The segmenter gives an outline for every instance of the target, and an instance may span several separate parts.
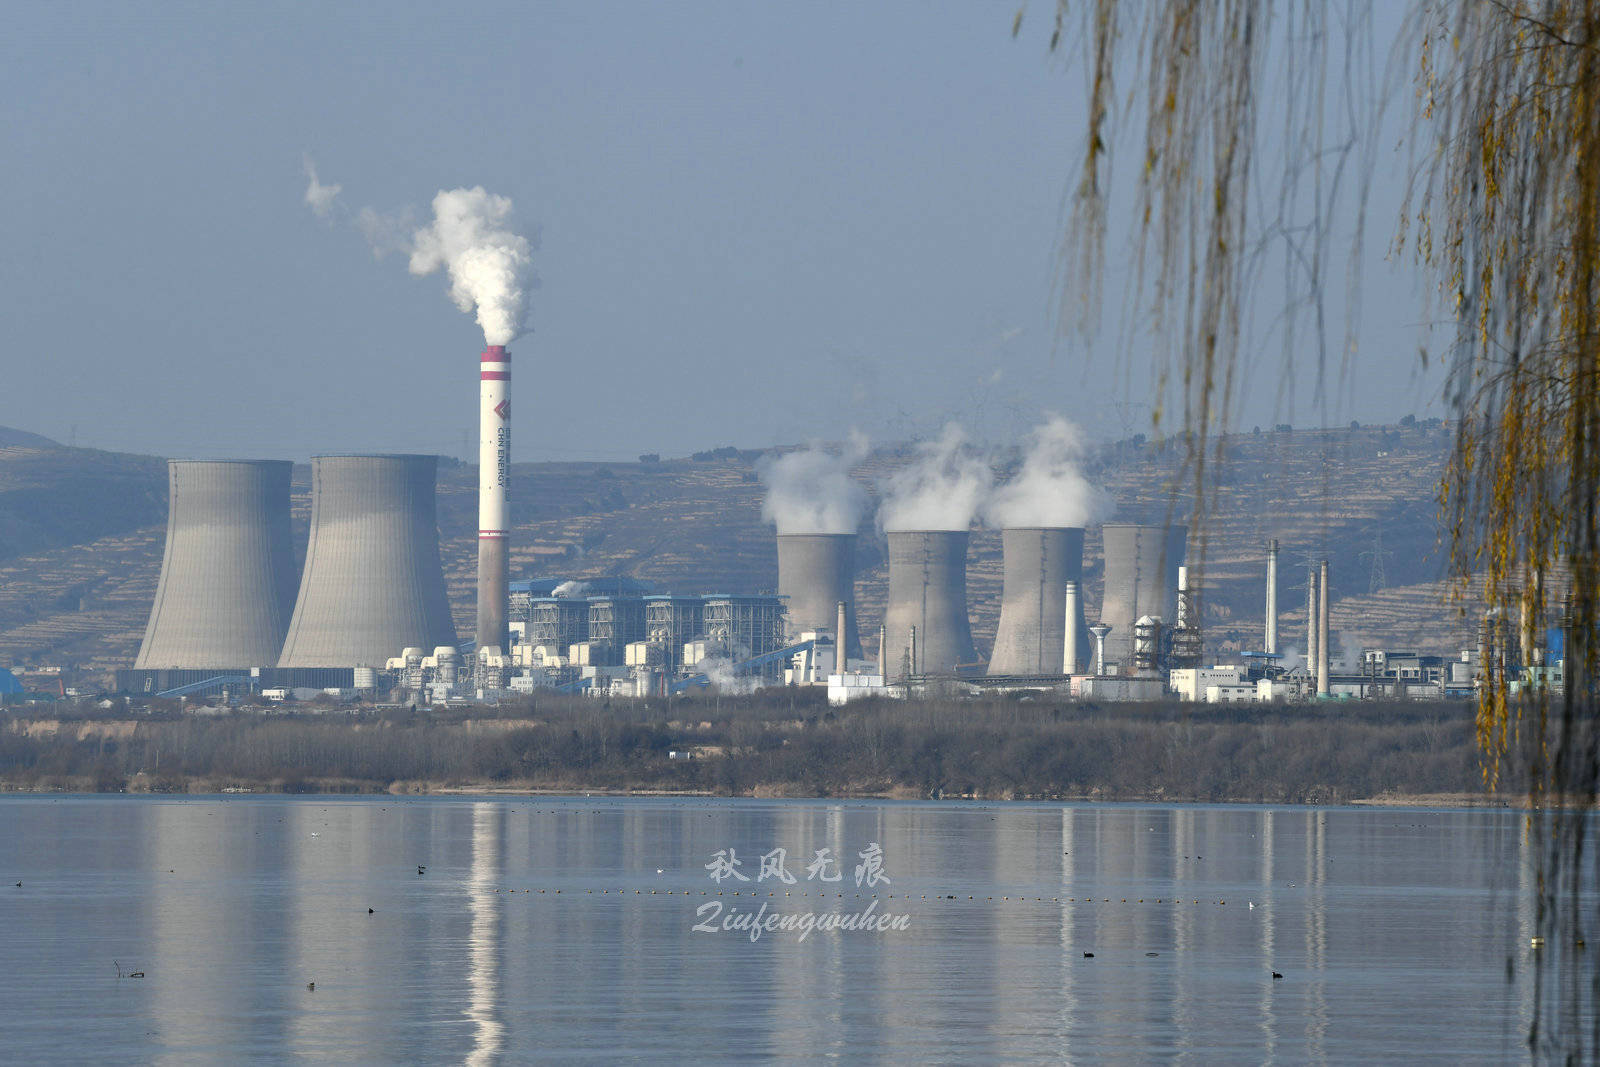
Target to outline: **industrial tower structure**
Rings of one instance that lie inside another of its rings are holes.
[[[887,533],[889,553],[889,584],[885,618],[887,662],[883,670],[891,681],[910,675],[951,673],[960,665],[974,665],[978,660],[971,633],[966,600],[966,559],[969,535],[964,531],[908,531]]]
[[[1066,640],[1074,642],[1070,660],[1076,665],[1080,657],[1079,630],[1084,627],[1080,612],[1068,621],[1067,586],[1081,581],[1084,532],[1081,528],[1031,528],[1010,528],[1002,531],[1004,579],[1000,619],[987,674],[1038,676],[1062,674],[1069,657]]]
[[[169,508],[165,551],[160,579],[135,669],[249,668],[276,664],[293,608],[296,583],[290,521],[290,461],[173,461],[169,461]]]
[[[445,590],[438,541],[435,494],[437,457],[432,455],[347,455],[312,457],[313,487],[310,537],[298,597],[278,665],[285,668],[380,666],[409,646],[426,649],[456,645],[456,635]]]

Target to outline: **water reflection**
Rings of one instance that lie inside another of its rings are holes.
[[[1379,1054],[1390,1059],[1494,1062],[1516,1054],[1531,1008],[1524,952],[1532,927],[1529,845],[1515,814],[1245,808],[598,800],[384,800],[9,801],[0,850],[39,891],[0,898],[14,998],[0,1013],[22,1061],[99,1058],[172,1063],[249,1058],[493,1063],[543,1057],[1041,1059],[1333,1062]],[[910,913],[910,929],[888,933],[694,932],[702,904],[783,913],[856,913],[874,902],[879,913]],[[750,882],[712,883],[703,864],[721,848],[736,848]],[[869,842],[882,845],[889,884],[856,887],[853,868]],[[94,970],[111,953],[137,961],[150,975],[138,986]],[[757,880],[761,855],[783,847],[794,884]],[[839,883],[807,879],[805,865],[824,847],[838,859]],[[41,1009],[74,1025],[34,1025]]]
[[[475,1025],[475,1042],[467,1063],[475,1066],[493,1063],[501,1047],[504,1029],[500,1019],[498,958],[500,953],[498,902],[500,819],[504,808],[492,803],[478,803],[472,808],[472,856],[468,887],[468,902],[471,915],[470,958],[467,975],[470,993],[467,1015]]]

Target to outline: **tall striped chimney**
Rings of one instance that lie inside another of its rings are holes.
[[[510,429],[509,381],[511,355],[503,345],[489,345],[481,356],[480,381],[479,533],[476,643],[480,650],[492,646],[503,650],[507,645],[508,561],[508,539],[507,495],[509,484]]]

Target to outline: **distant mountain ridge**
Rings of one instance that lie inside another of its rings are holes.
[[[1345,634],[1346,651],[1367,642],[1447,652],[1471,643],[1472,620],[1445,603],[1434,493],[1448,453],[1449,428],[1434,421],[1415,425],[1237,434],[1225,441],[1226,478],[1210,504],[1201,600],[1209,648],[1260,647],[1266,538],[1283,541],[1280,628],[1284,647],[1299,647],[1304,629],[1304,564],[1327,555],[1333,563],[1333,630]],[[130,664],[142,637],[161,563],[167,500],[165,459],[91,450],[0,446],[0,664],[48,663],[106,669]],[[628,575],[684,593],[774,590],[777,579],[775,540],[760,515],[762,488],[752,465],[760,451],[710,450],[699,460],[517,464],[512,467],[512,577]],[[1182,449],[1137,438],[1098,448],[1087,464],[1088,474],[1118,502],[1114,521],[1159,521],[1186,512],[1191,497],[1171,489],[1180,480]],[[440,465],[438,498],[443,562],[459,634],[472,631],[476,549],[476,468],[454,463]],[[980,651],[986,650],[997,626],[1002,574],[999,533],[975,527],[969,557],[969,606]],[[859,614],[869,644],[883,610],[888,576],[882,539],[869,528],[860,539],[857,563]],[[869,486],[910,460],[910,448],[885,446],[871,454],[855,472]],[[293,505],[298,550],[303,552],[309,514],[309,466],[296,466]],[[1100,597],[1099,531],[1086,538],[1085,595],[1092,616]],[[1014,471],[1015,455],[999,465],[1002,479]]]
[[[0,448],[18,448],[51,449],[62,447],[59,443],[49,438],[31,432],[8,427],[0,426]]]

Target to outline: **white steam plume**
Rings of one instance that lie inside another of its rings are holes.
[[[423,277],[444,268],[450,279],[450,297],[463,312],[474,312],[488,345],[508,344],[523,332],[528,310],[528,294],[534,283],[532,267],[533,242],[517,228],[511,199],[477,187],[438,191],[432,203],[433,219],[418,229],[409,209],[390,215],[365,206],[352,213],[340,210],[362,232],[378,257],[399,251],[408,257],[410,273]],[[313,161],[307,156],[303,162],[308,183],[304,200],[320,218],[334,215],[342,185],[322,183]]]
[[[321,184],[315,164],[308,155],[303,160],[303,167],[308,183],[304,198],[305,202],[319,218],[328,218],[342,189],[340,184]]]
[[[968,445],[964,431],[954,423],[946,426],[939,439],[919,445],[917,461],[889,476],[885,483],[885,499],[880,508],[880,520],[884,531],[962,531],[968,529],[980,503],[989,492],[993,475],[985,459]]]
[[[1027,454],[1018,475],[995,491],[982,508],[985,524],[998,529],[1025,527],[1083,527],[1102,518],[1110,511],[1107,495],[1087,480],[1079,465],[1086,451],[1084,436],[1076,426],[1056,414],[1030,434]]]
[[[512,200],[476,188],[439,191],[433,200],[433,223],[416,231],[409,264],[411,274],[423,276],[445,267],[450,278],[452,299],[462,311],[474,311],[489,345],[507,345],[523,331],[532,276],[530,241],[514,229]]]
[[[590,588],[587,582],[570,580],[558,584],[552,591],[552,596],[559,598],[577,598],[586,596]]]
[[[854,534],[870,504],[866,489],[850,477],[850,468],[866,456],[868,442],[864,435],[854,432],[838,454],[827,451],[818,444],[774,457],[764,457],[756,470],[767,489],[762,508],[763,520],[776,524],[778,534]]]

